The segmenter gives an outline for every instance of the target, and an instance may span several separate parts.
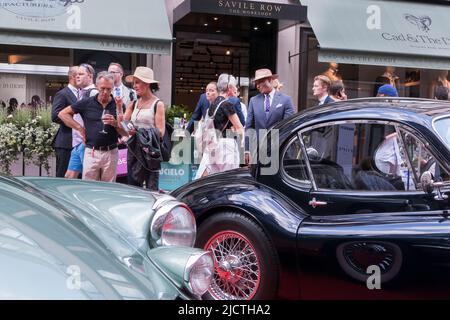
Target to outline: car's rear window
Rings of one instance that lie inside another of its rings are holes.
[[[449,116],[437,118],[434,122],[434,129],[450,149],[450,114]]]

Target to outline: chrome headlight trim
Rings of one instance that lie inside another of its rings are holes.
[[[187,205],[183,203],[178,201],[171,197],[163,197],[165,198],[158,199],[153,208],[156,211],[154,215],[150,224],[150,240],[154,245],[158,246],[163,246],[162,239],[162,230],[163,226],[166,221],[167,215],[173,210],[178,207],[183,207],[193,217],[194,221],[193,229],[195,230],[194,239],[196,238],[196,229],[195,218],[191,210]],[[192,246],[194,245],[192,242]]]
[[[208,250],[203,252],[199,252],[191,255],[188,260],[186,264],[184,275],[184,283],[186,288],[192,293],[198,296],[202,296],[207,291],[213,276],[214,272],[214,260],[212,254]],[[203,258],[210,258],[211,267],[208,271],[210,272],[210,280],[207,286],[202,291],[198,292],[193,287],[191,281],[192,272],[196,264]]]

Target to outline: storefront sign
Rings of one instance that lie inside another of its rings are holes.
[[[65,14],[68,7],[73,4],[79,5],[85,2],[85,0],[14,0],[0,0],[0,8],[8,11],[23,17],[38,18],[48,18],[58,16]]]
[[[323,62],[331,62],[352,63],[376,65],[386,65],[432,69],[449,69],[450,45],[449,23],[450,7],[446,6],[422,3],[410,3],[403,1],[364,1],[342,0],[338,1],[330,0],[301,0],[301,3],[308,6],[308,19],[319,41],[320,47],[319,59]]]
[[[26,75],[16,74],[10,74],[2,73],[0,76],[0,100],[4,100],[7,105],[10,99],[13,98],[17,99],[19,105],[22,103],[26,103]]]
[[[0,0],[0,43],[4,44],[81,49],[160,54],[170,54],[172,35],[169,24],[164,0],[133,0],[132,4],[119,0]],[[116,21],[121,25],[117,28],[111,27]]]
[[[177,21],[187,14],[192,12],[195,13],[206,13],[224,15],[230,15],[252,17],[275,19],[279,19],[299,21],[306,21],[306,7],[295,4],[271,3],[263,1],[250,1],[228,0],[212,0],[208,1],[202,0],[186,0],[183,4],[176,8],[174,12],[174,20]]]
[[[159,189],[170,191],[174,190],[179,187],[190,182],[192,178],[192,166],[187,164],[179,165],[174,165],[164,161],[161,165],[160,175],[159,182]]]
[[[319,50],[318,58],[319,62],[330,62],[330,61],[347,64],[358,64],[384,66],[393,66],[415,68],[433,69],[450,70],[450,57],[416,56],[412,55],[412,56],[396,54],[382,53],[378,53],[359,51],[323,49]]]

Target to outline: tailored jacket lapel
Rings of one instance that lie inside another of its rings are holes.
[[[77,102],[77,97],[69,87],[68,86],[64,89],[66,90],[66,95],[71,105]]]
[[[270,109],[269,115],[267,119],[266,126],[267,128],[271,120],[272,116],[275,111],[276,107],[278,104],[280,100],[279,92],[276,91],[274,95],[272,103]]]
[[[255,128],[256,130],[265,128],[266,120],[265,114],[264,99],[264,95],[259,93],[256,97],[254,114],[255,120]],[[258,126],[257,122],[258,123],[260,124]]]

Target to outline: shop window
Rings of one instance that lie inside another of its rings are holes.
[[[395,86],[400,97],[435,98],[438,87],[445,87],[450,90],[450,83],[448,80],[448,71],[444,70],[436,70],[413,68],[408,68],[389,66],[362,65],[337,63],[333,61],[325,62],[319,62],[318,57],[319,49],[319,44],[316,38],[312,32],[305,31],[302,35],[308,39],[302,42],[303,46],[307,46],[303,51],[308,52],[304,56],[305,62],[301,65],[303,66],[300,84],[302,93],[300,103],[302,109],[314,106],[318,104],[318,99],[313,94],[312,90],[314,79],[317,75],[326,75],[332,81],[343,80],[346,95],[348,99],[358,98],[375,97],[377,94],[378,88],[384,84],[391,84]]]

